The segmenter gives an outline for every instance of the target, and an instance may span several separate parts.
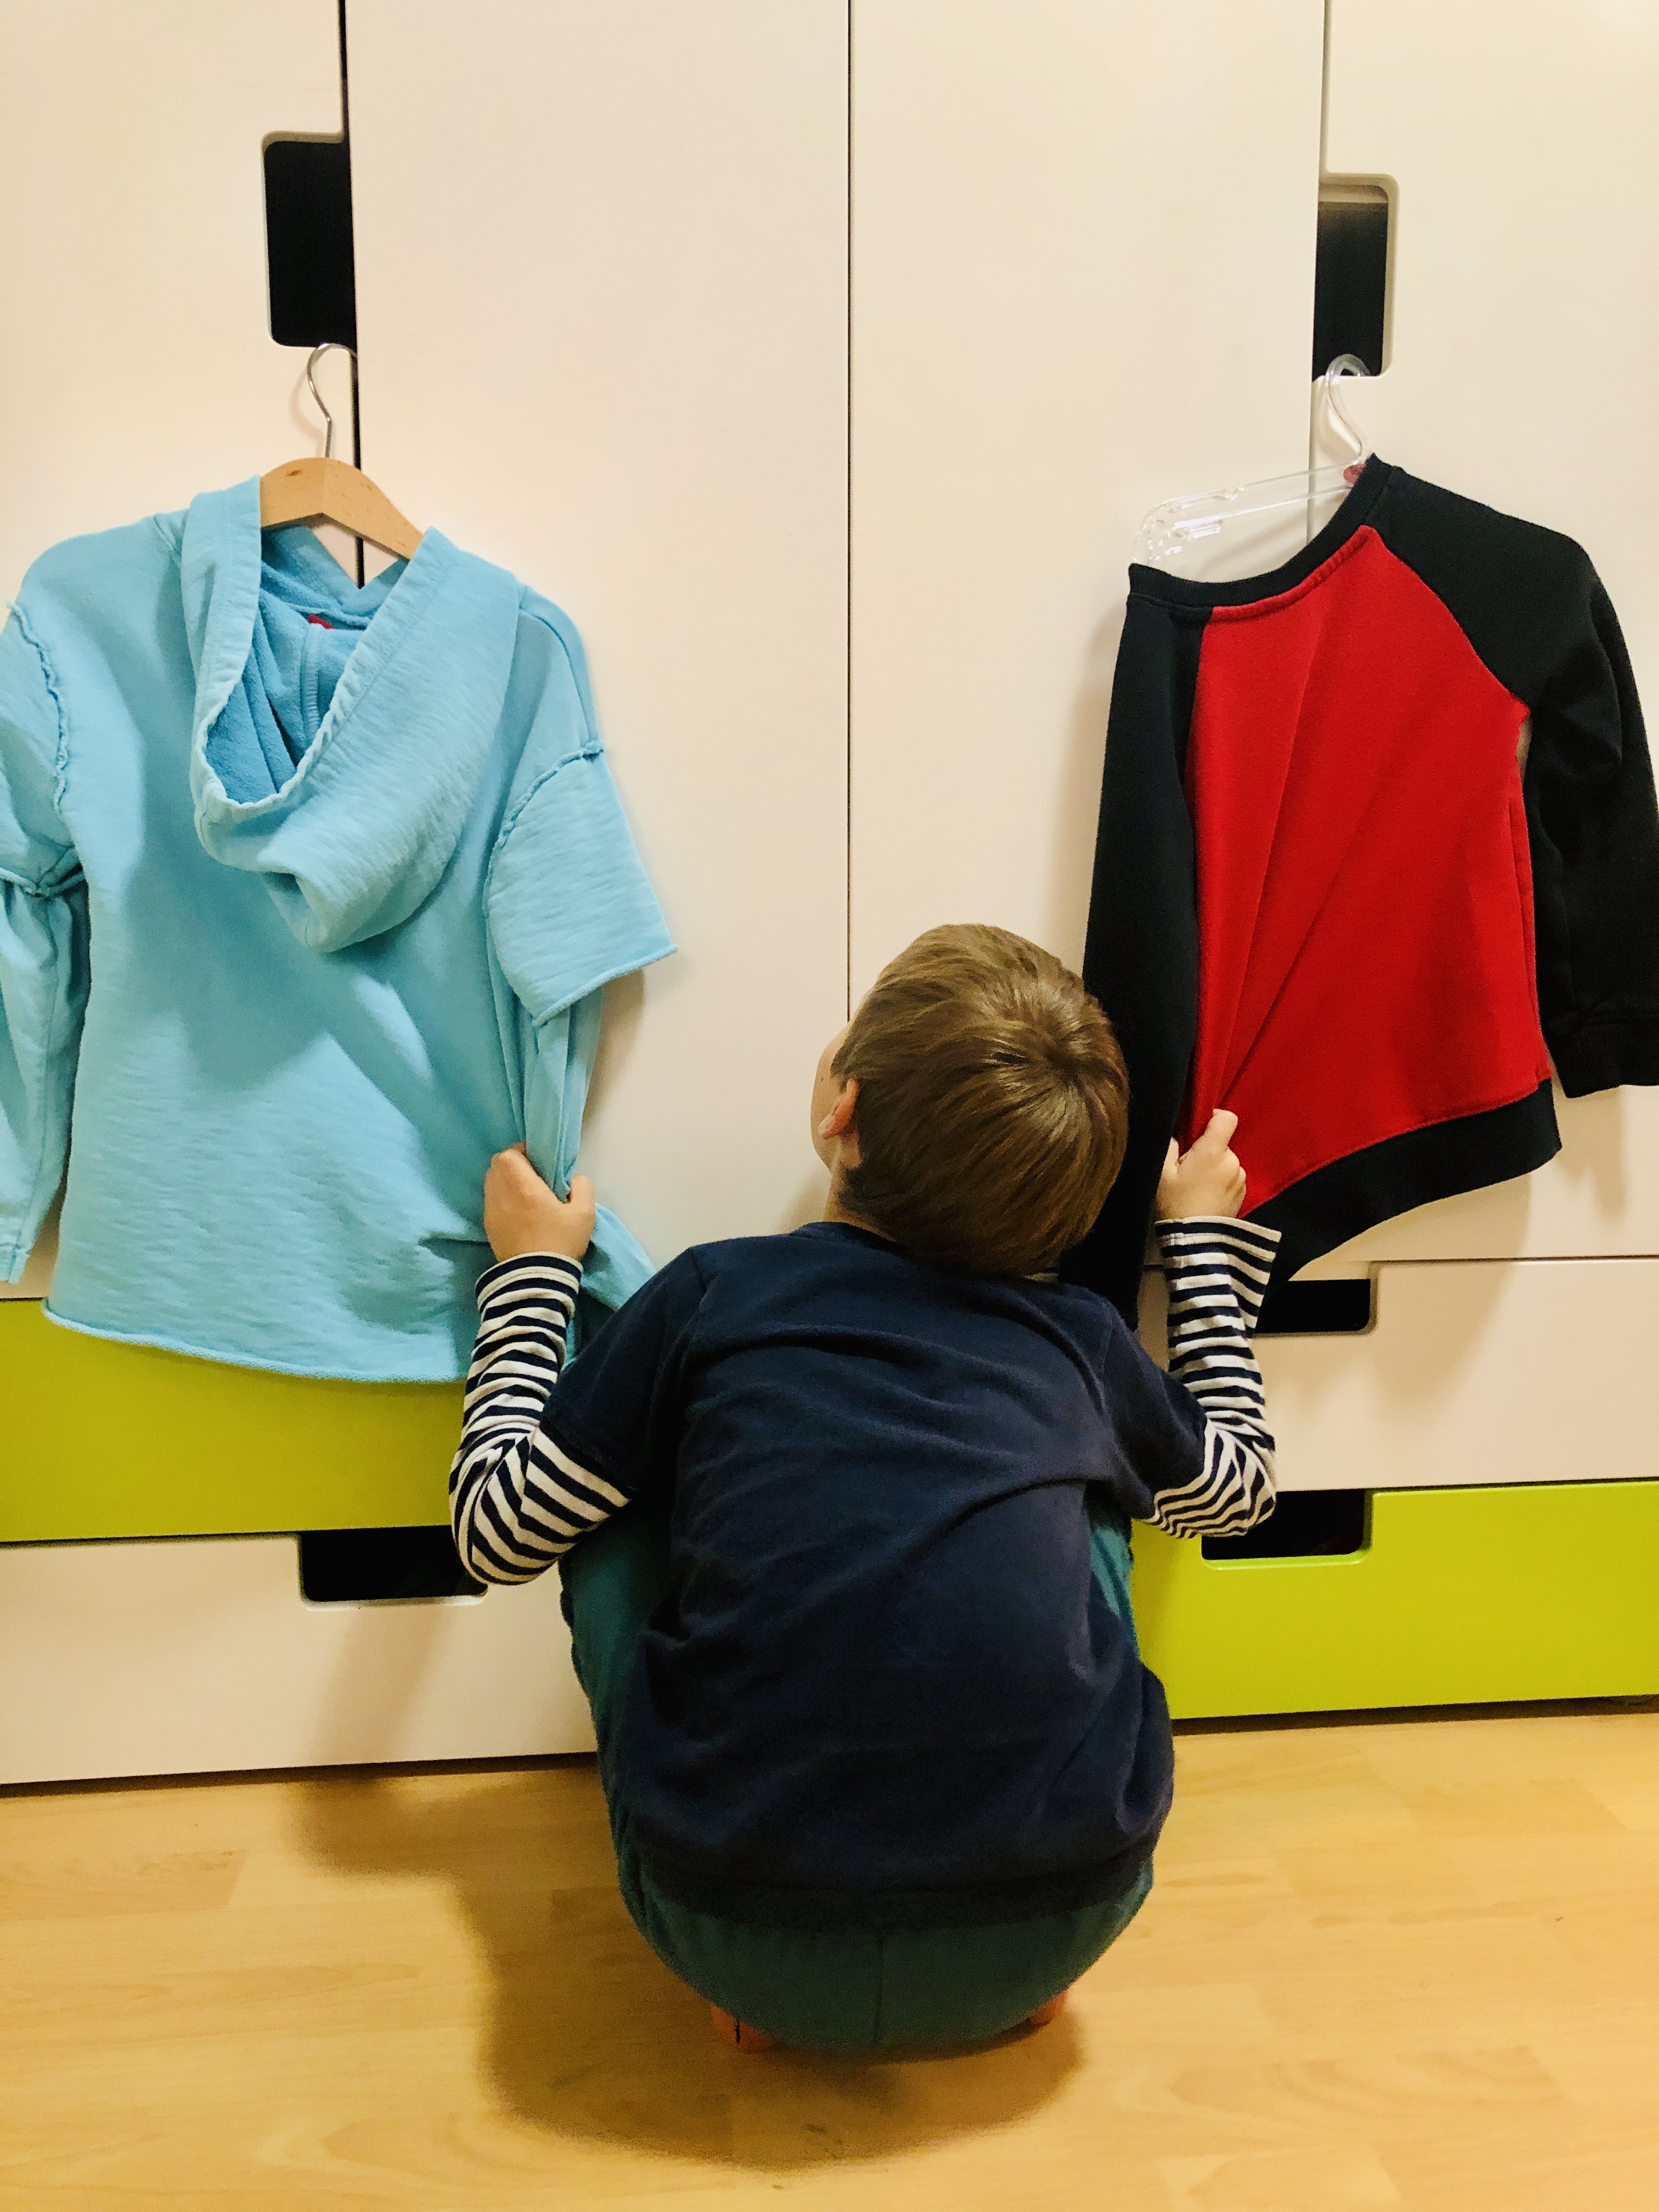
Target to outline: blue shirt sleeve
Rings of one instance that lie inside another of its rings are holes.
[[[540,601],[522,617],[507,714],[528,724],[520,769],[486,881],[485,901],[492,955],[515,1005],[503,1031],[518,1061],[525,1141],[531,1161],[557,1191],[565,1192],[578,1156],[587,1088],[599,1042],[604,984],[665,957],[675,949],[630,832],[596,730],[580,641],[558,611]],[[650,1278],[652,1263],[623,1223],[601,1207],[572,1340],[574,1346],[590,1330],[596,1307],[617,1308]]]
[[[524,748],[521,788],[515,788],[489,869],[485,896],[492,945],[503,975],[534,1024],[545,1022],[611,980],[663,957],[675,948],[631,835],[571,653],[575,647],[541,620],[524,619],[512,687],[530,724]]]
[[[1136,1519],[1156,1517],[1155,1495],[1164,1489],[1190,1482],[1204,1464],[1204,1416],[1190,1393],[1152,1360],[1115,1309],[1110,1309],[1112,1323],[1105,1358],[1105,1390],[1111,1407],[1117,1462],[1107,1487],[1120,1507]]]
[[[19,612],[0,631],[0,1281],[19,1279],[62,1177],[88,975],[87,901],[80,865],[58,806],[59,732],[58,708],[43,659]]]
[[[652,1280],[576,1367],[565,1365],[568,1333],[581,1280],[582,1267],[562,1255],[530,1253],[496,1263],[478,1281],[480,1325],[465,1390],[462,1435],[449,1477],[451,1517],[458,1550],[468,1570],[485,1582],[522,1583],[533,1578],[638,1494],[667,1486],[677,1457],[686,1361],[703,1289],[696,1262],[688,1254]]]
[[[685,1252],[658,1273],[623,1307],[561,1376],[545,1406],[541,1431],[562,1453],[631,1498],[671,1488],[682,1425],[696,1331],[705,1286],[694,1252]]]

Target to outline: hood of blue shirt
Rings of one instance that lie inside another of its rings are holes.
[[[513,659],[520,593],[516,579],[428,530],[414,555],[359,589],[307,529],[260,532],[258,479],[196,498],[187,513],[180,551],[184,608],[196,683],[189,769],[196,830],[204,848],[222,865],[258,874],[295,938],[315,951],[331,952],[378,936],[410,918],[438,884],[461,836],[500,720]]]

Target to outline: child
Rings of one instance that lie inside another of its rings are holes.
[[[460,1554],[480,1577],[520,1582],[560,1558],[577,1668],[592,1707],[623,1896],[638,1926],[672,1970],[708,1997],[728,2039],[851,2051],[969,2040],[1047,2016],[1140,1907],[1170,1795],[1173,1747],[1162,1686],[1139,1662],[1127,1592],[1131,1516],[1181,1534],[1249,1528],[1274,1496],[1259,1373],[1248,1343],[1277,1237],[1236,1219],[1245,1188],[1225,1113],[1164,1174],[1158,1237],[1170,1291],[1170,1376],[1155,1367],[1107,1301],[1052,1273],[1096,1217],[1124,1153],[1127,1086],[1111,1027],[1077,978],[1042,950],[999,928],[952,926],[925,933],[889,966],[818,1066],[811,1101],[813,1142],[832,1177],[823,1219],[791,1233],[694,1247],[659,1272],[562,1376],[564,1336],[593,1218],[592,1186],[579,1176],[561,1202],[515,1151],[494,1161],[486,1188],[486,1229],[499,1261],[479,1281],[481,1324],[451,1490]]]

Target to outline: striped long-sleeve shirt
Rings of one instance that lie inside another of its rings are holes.
[[[494,1266],[477,1285],[481,1323],[465,1393],[463,1433],[450,1481],[452,1518],[461,1559],[479,1580],[509,1583],[530,1580],[629,1500],[626,1492],[557,1441],[543,1424],[563,1361],[567,1328],[581,1279],[580,1264],[554,1255],[533,1255]],[[1231,1219],[1208,1218],[1159,1224],[1162,1256],[1170,1287],[1170,1370],[1202,1414],[1198,1470],[1170,1485],[1147,1471],[1152,1519],[1175,1534],[1237,1534],[1266,1516],[1273,1503],[1273,1440],[1266,1427],[1261,1380],[1249,1342],[1272,1265],[1276,1233]]]
[[[458,1549],[469,1571],[482,1581],[526,1582],[541,1572],[584,1534],[627,1502],[624,1494],[577,1463],[541,1431],[541,1420],[563,1362],[567,1333],[582,1273],[580,1262],[551,1255],[532,1255],[499,1263],[485,1273],[477,1285],[481,1322],[465,1392],[462,1440],[450,1476],[451,1518]]]
[[[1267,1516],[1274,1504],[1273,1439],[1267,1427],[1262,1380],[1249,1340],[1258,1319],[1279,1237],[1276,1231],[1223,1216],[1159,1222],[1157,1232],[1169,1293],[1169,1370],[1195,1398],[1205,1413],[1202,1468],[1190,1481],[1155,1493],[1157,1524],[1177,1535],[1239,1534]]]

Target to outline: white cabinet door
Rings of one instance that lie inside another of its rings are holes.
[[[1395,202],[1389,349],[1382,377],[1346,388],[1351,410],[1384,457],[1433,482],[1575,536],[1589,551],[1617,608],[1651,719],[1659,714],[1659,451],[1646,432],[1647,375],[1659,328],[1659,8],[1608,0],[1577,7],[1517,7],[1500,0],[1332,0],[1326,167],[1332,172],[1390,179]],[[1369,1231],[1312,1272],[1352,1274],[1374,1260],[1659,1252],[1659,1091],[1628,1090],[1560,1104],[1564,1151],[1555,1163],[1523,1181],[1446,1201]]]
[[[243,479],[315,444],[317,420],[299,398],[305,355],[275,344],[269,335],[261,145],[268,136],[337,136],[342,125],[335,0],[287,0],[276,9],[250,0],[179,0],[164,9],[112,8],[94,0],[0,0],[0,603],[11,598],[31,560],[61,539],[181,507],[199,490]],[[0,1285],[0,1298],[44,1295],[55,1247],[49,1233],[20,1285]]]
[[[913,935],[942,921],[993,921],[1036,938],[1073,963],[1081,957],[1111,677],[1135,527],[1149,506],[1174,494],[1297,466],[1307,451],[1322,20],[1318,0],[1195,0],[1154,8],[1130,0],[1035,0],[1022,7],[963,8],[950,0],[854,0],[854,96],[852,986],[857,993]]]
[[[338,136],[342,123],[335,0],[172,0],[163,8],[125,8],[94,0],[0,0],[0,449],[5,455],[0,510],[0,599],[10,597],[29,561],[59,539],[184,507],[197,492],[248,477],[314,444],[316,416],[298,400],[304,354],[273,344],[269,331],[261,145],[267,136]]]
[[[681,951],[645,977],[613,990],[585,1159],[606,1198],[660,1260],[695,1239],[784,1227],[818,1207],[823,1187],[805,1137],[806,1099],[818,1048],[844,1018],[846,988],[847,23],[843,0],[493,0],[460,9],[442,0],[350,0],[349,40],[364,463],[407,514],[517,573],[568,610],[587,642],[602,728],[637,837]]]

